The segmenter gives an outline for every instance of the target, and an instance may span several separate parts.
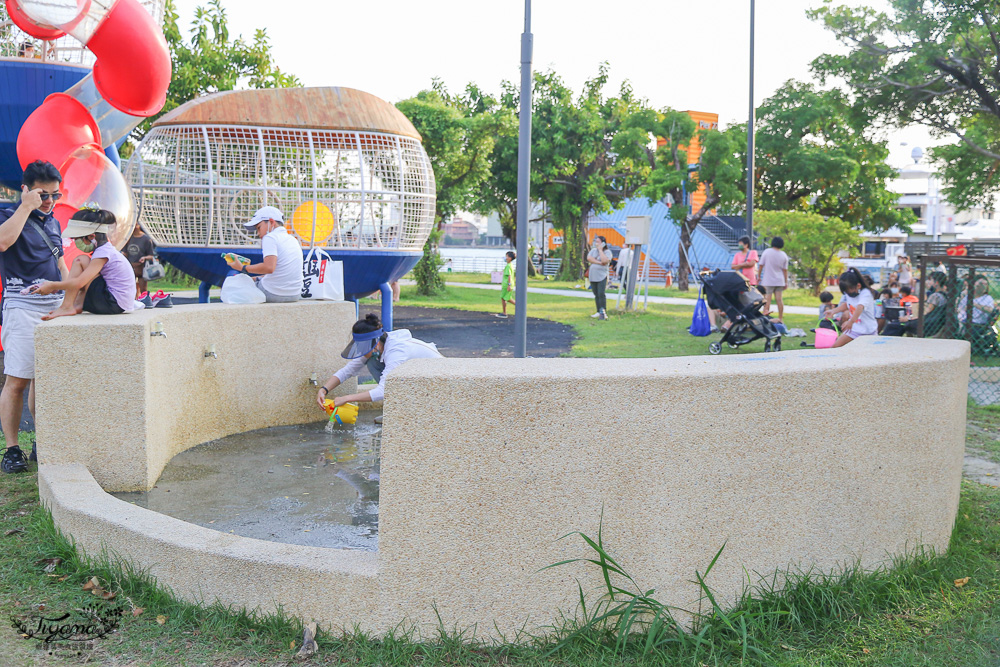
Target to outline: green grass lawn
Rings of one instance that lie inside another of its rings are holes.
[[[964,482],[958,515],[947,555],[917,553],[894,568],[867,574],[851,569],[836,577],[793,577],[784,592],[754,587],[734,609],[705,620],[698,642],[690,635],[661,637],[664,641],[646,652],[647,634],[638,634],[620,648],[608,632],[585,632],[570,640],[571,625],[554,636],[534,638],[516,646],[472,642],[448,632],[422,642],[401,630],[378,639],[357,632],[345,635],[320,632],[318,653],[303,663],[293,660],[302,640],[300,621],[279,616],[257,617],[217,606],[199,607],[176,601],[141,574],[119,565],[83,560],[55,529],[46,511],[39,504],[35,473],[0,476],[0,511],[4,520],[0,538],[0,610],[6,619],[36,613],[40,605],[52,613],[80,608],[96,599],[82,587],[94,576],[125,610],[119,631],[99,642],[88,663],[118,667],[193,665],[245,667],[252,665],[396,665],[473,666],[611,665],[688,666],[747,665],[775,667],[858,666],[995,667],[1000,661],[1000,489]],[[532,295],[527,314],[571,324],[580,336],[571,355],[595,357],[665,356],[707,353],[708,338],[694,338],[685,332],[692,314],[689,306],[657,306],[644,313],[616,314],[603,323],[589,318],[593,304],[589,299]],[[496,312],[498,295],[470,288],[450,288],[445,295],[432,299],[416,296],[414,287],[403,287],[402,304]],[[970,406],[969,450],[1000,452],[1000,409]],[[0,666],[40,665],[35,641],[22,639],[6,622],[0,632]],[[789,316],[789,326],[808,327],[812,318]],[[760,351],[760,342],[738,351],[725,350],[723,354]],[[80,657],[68,661],[52,660],[43,664],[80,664]],[[631,572],[641,582],[645,573]]]
[[[578,289],[582,291],[589,291],[589,285],[586,280],[574,281],[566,281],[546,280],[540,277],[529,278],[530,287],[542,287],[556,289]],[[791,289],[785,291],[784,300],[785,305],[802,306],[819,306],[819,299],[807,290],[803,289]],[[675,287],[667,288],[662,285],[655,285],[651,283],[649,289],[649,296],[657,296],[696,299],[698,292],[697,286],[693,286],[686,292],[682,292]],[[443,275],[446,282],[485,284],[491,284],[490,274],[482,273],[466,273],[444,272]],[[835,294],[835,299],[839,299],[839,290],[836,286],[827,289]],[[609,288],[609,302],[617,292],[617,287]],[[407,279],[413,279],[408,274]]]
[[[693,307],[651,304],[648,310],[625,313],[612,310],[614,301],[609,299],[609,320],[601,321],[590,318],[594,311],[594,300],[541,294],[529,294],[528,316],[554,320],[571,325],[579,336],[569,356],[578,357],[646,357],[695,355],[708,354],[709,342],[719,340],[718,335],[700,338],[692,336],[686,331],[691,323]],[[417,296],[415,286],[402,286],[400,305],[445,308],[500,313],[499,293],[472,288],[449,287],[444,295],[432,297]],[[815,325],[815,318],[802,315],[786,315],[787,326],[806,330]],[[734,350],[724,349],[723,354],[762,352],[765,343],[761,340]],[[806,338],[786,338],[787,348],[796,347]]]

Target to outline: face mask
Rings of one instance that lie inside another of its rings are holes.
[[[891,288],[891,291],[894,295],[899,293],[899,289],[897,288]]]
[[[96,246],[92,242],[88,242],[82,238],[78,238],[74,240],[76,246],[82,253],[89,253],[94,251]]]

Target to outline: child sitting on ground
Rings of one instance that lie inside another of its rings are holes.
[[[80,255],[74,260],[67,279],[60,281],[46,281],[29,289],[44,296],[64,289],[65,295],[62,304],[55,310],[42,317],[43,321],[62,316],[70,316],[78,314],[84,310],[97,314],[117,314],[136,310],[134,270],[126,257],[109,242],[108,235],[116,221],[112,213],[94,206],[81,209],[72,216],[62,236],[74,239],[77,247],[82,253],[93,253],[92,256]]]
[[[833,295],[828,291],[823,291],[820,295],[821,304],[819,308],[819,316],[821,320],[825,318],[827,311],[834,308],[833,301]]]

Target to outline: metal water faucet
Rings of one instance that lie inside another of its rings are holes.
[[[211,357],[217,359],[219,359],[215,348],[215,344],[209,344],[206,349],[204,353],[205,358]]]
[[[167,334],[164,332],[162,322],[156,322],[152,325],[150,335],[151,337],[158,336],[163,337],[167,337]]]

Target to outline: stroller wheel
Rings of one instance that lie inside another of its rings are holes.
[[[738,349],[739,345],[738,344],[731,341],[727,343],[727,344],[730,349]]]
[[[766,340],[763,351],[766,353],[771,352],[771,344],[770,340]]]
[[[714,355],[720,354],[722,348],[720,342],[712,342],[709,346],[709,352]]]
[[[775,352],[780,352],[781,350],[781,339],[779,338],[774,341],[774,343],[772,349]]]

